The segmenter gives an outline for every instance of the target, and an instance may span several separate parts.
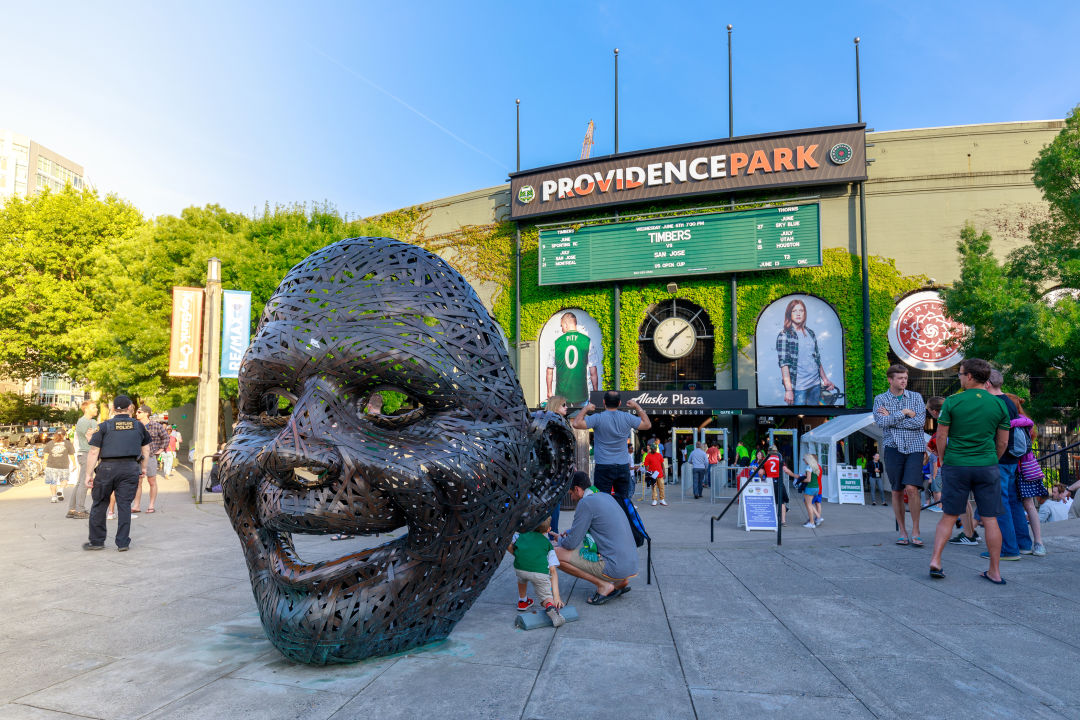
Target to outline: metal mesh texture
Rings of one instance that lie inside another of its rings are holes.
[[[264,629],[272,642],[285,656],[306,663],[348,662],[396,652],[444,638],[484,588],[503,559],[513,531],[533,528],[566,492],[573,470],[573,436],[564,419],[551,413],[529,414],[500,330],[467,282],[440,258],[420,248],[386,238],[346,238],[311,255],[288,273],[266,306],[239,373],[240,420],[220,464],[225,505],[244,552]],[[294,549],[293,534],[376,534],[404,526],[409,533],[381,546],[327,561],[305,562]],[[399,410],[371,411],[374,394],[402,400]]]

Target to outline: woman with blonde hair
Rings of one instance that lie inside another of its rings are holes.
[[[803,497],[807,512],[808,521],[802,526],[811,529],[815,528],[823,522],[821,514],[820,503],[814,503],[814,499],[821,491],[821,484],[822,468],[815,454],[805,454],[803,458],[806,469],[804,480],[805,486],[802,491]]]

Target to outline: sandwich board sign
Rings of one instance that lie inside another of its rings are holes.
[[[857,467],[839,467],[837,470],[837,475],[839,487],[839,503],[858,504],[865,504],[865,499],[863,490],[862,469]]]
[[[748,483],[742,495],[740,506],[738,526],[743,526],[747,531],[758,530],[776,531],[778,529],[773,480],[763,481],[753,481]]]

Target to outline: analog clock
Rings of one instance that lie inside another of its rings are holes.
[[[672,359],[678,359],[686,356],[692,351],[696,343],[696,332],[688,321],[679,317],[669,317],[658,324],[654,332],[653,340],[656,350],[665,357]]]

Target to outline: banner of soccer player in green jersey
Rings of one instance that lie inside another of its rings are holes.
[[[569,405],[580,406],[587,402],[590,391],[603,390],[602,364],[603,350],[599,325],[589,314],[579,308],[568,308],[555,313],[545,324],[539,336],[540,368],[539,386],[541,403],[545,403],[552,396],[563,396]]]

